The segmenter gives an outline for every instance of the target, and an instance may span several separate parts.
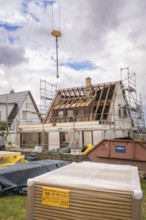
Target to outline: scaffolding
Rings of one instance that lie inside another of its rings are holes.
[[[139,131],[141,131],[145,126],[144,113],[142,107],[142,98],[141,94],[139,99],[138,99],[136,81],[136,72],[132,73],[129,71],[129,67],[125,67],[120,69],[121,75],[121,79],[123,88],[123,92],[125,97],[125,99],[127,102],[127,107],[129,114],[130,119],[131,117],[131,126],[132,124],[131,130],[133,126],[135,128]]]
[[[40,79],[40,112],[41,114],[45,114],[47,111],[51,101],[52,101],[57,89],[57,84],[52,84],[48,82],[45,80]]]

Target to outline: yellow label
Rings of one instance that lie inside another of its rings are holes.
[[[44,205],[55,206],[65,208],[69,208],[69,190],[59,188],[47,187],[43,187],[42,190],[42,204]]]

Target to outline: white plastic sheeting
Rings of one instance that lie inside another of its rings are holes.
[[[110,189],[112,190],[116,190],[133,191],[133,195],[140,199],[142,198],[142,193],[139,178],[138,172],[138,168],[133,166],[127,165],[114,165],[101,163],[87,162],[83,162],[79,163],[72,163],[57,170],[39,176],[35,178],[28,181],[30,186],[32,182],[37,182],[39,181],[51,184],[55,183],[59,178],[59,185],[71,187],[71,186],[81,188],[92,188],[92,190],[101,189],[106,190]]]

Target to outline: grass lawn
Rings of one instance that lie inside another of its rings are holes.
[[[142,218],[143,216],[142,220],[146,220],[146,180],[143,180],[141,183],[142,190],[143,192],[143,196],[142,209]]]
[[[26,214],[26,196],[8,196],[4,197],[0,197],[0,220],[25,220]],[[142,220],[146,220],[146,180],[143,180],[141,183],[142,188],[143,192],[143,196],[142,211],[142,216],[143,216]]]
[[[10,196],[0,197],[0,220],[25,220],[26,212],[26,196],[14,195],[16,196]]]

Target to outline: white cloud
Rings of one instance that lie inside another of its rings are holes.
[[[24,62],[27,62],[27,58],[24,57],[24,49],[21,47],[4,45],[0,45],[0,64],[5,65],[9,67],[17,65]]]
[[[17,0],[13,1],[9,0],[0,0],[0,15],[1,13],[0,23],[8,22],[12,24],[19,24],[23,27],[13,32],[0,28],[0,47],[7,45],[8,49],[12,47],[10,37],[15,39],[13,42],[13,47],[18,48],[22,48],[17,59],[17,61],[14,66],[9,67],[8,63],[0,66],[0,80],[5,85],[1,89],[1,93],[11,90],[12,85],[14,90],[18,91],[30,89],[37,100],[39,95],[39,79],[44,79],[52,83],[58,83],[58,88],[84,85],[86,76],[92,77],[93,83],[100,83],[110,81],[120,80],[120,68],[129,66],[131,72],[136,72],[137,76],[137,83],[138,93],[142,93],[143,103],[146,110],[146,99],[145,84],[146,78],[145,73],[146,65],[145,61],[146,53],[146,46],[145,42],[146,36],[146,13],[145,15],[146,4],[145,0],[137,1],[139,0],[86,0],[61,0],[60,20],[62,36],[59,40],[59,63],[72,61],[77,62],[88,60],[96,65],[97,69],[89,71],[89,70],[76,71],[66,66],[59,67],[60,74],[60,78],[56,80],[56,64],[52,58],[55,58],[55,38],[51,36],[52,26],[52,7],[48,4],[44,8],[44,1],[39,1],[35,0],[29,1]],[[58,9],[56,3],[54,6],[54,28],[58,28]],[[19,79],[24,82],[19,86]],[[26,63],[24,59],[28,58]]]

